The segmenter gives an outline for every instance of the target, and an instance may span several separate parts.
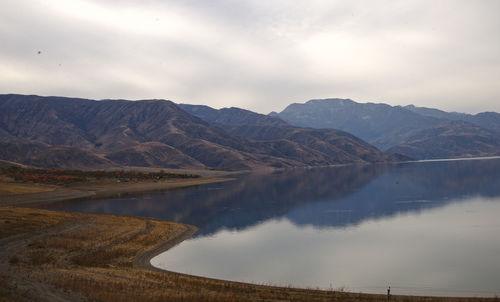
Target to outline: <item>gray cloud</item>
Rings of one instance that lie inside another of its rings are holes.
[[[489,110],[500,111],[500,55],[499,15],[500,1],[428,1],[375,0],[371,1],[222,1],[178,1],[54,0],[45,2],[4,0],[0,4],[0,92],[29,93],[97,98],[125,98],[129,99],[164,98],[187,103],[203,103],[216,107],[237,106],[265,113],[283,109],[288,103],[305,101],[312,98],[340,97],[402,105],[411,103],[457,111],[476,112]]]

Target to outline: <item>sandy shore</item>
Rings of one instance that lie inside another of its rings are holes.
[[[148,192],[169,190],[218,182],[230,181],[234,178],[214,177],[202,177],[200,178],[169,179],[167,180],[154,182],[154,181],[131,182],[117,183],[112,181],[78,184],[67,186],[40,186],[40,191],[35,193],[23,194],[0,195],[0,206],[35,206],[38,204],[59,201],[91,197],[100,198],[111,197],[118,194]]]

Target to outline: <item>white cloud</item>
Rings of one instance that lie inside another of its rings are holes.
[[[475,112],[489,110],[500,111],[500,89],[497,84],[500,74],[500,19],[497,15],[500,10],[500,3],[496,1],[396,1],[392,0],[362,1],[311,1],[305,2],[248,0],[244,1],[132,1],[55,0],[42,2],[33,0],[5,0],[0,3],[0,63],[2,67],[0,89],[2,93],[35,93],[45,95],[63,95],[96,98],[164,98],[187,103],[204,103],[215,107],[238,106],[264,113],[283,109],[288,103],[323,97],[347,97],[360,101],[377,101],[404,105],[410,103],[450,110]]]

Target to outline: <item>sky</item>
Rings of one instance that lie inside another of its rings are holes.
[[[351,0],[347,1],[321,0],[298,1],[286,0],[179,1],[155,0],[1,0],[0,5],[0,93],[51,95],[100,99],[168,99],[178,103],[203,104],[216,108],[235,106],[263,113],[283,110],[288,104],[321,98],[349,98],[359,102],[387,103],[393,105],[412,104],[452,111],[475,113],[485,111],[500,111],[500,0]]]

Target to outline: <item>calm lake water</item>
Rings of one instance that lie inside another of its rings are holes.
[[[384,293],[390,284],[392,294],[403,294],[465,296],[492,296],[500,294],[500,159],[482,160],[418,162],[388,166],[379,165],[308,169],[298,169],[262,174],[243,175],[234,181],[167,192],[123,196],[102,200],[89,200],[55,203],[45,207],[62,210],[123,214],[152,217],[196,225],[200,230],[193,238],[152,259],[152,265],[174,271],[222,279],[259,283],[330,289],[342,288],[354,292]]]

